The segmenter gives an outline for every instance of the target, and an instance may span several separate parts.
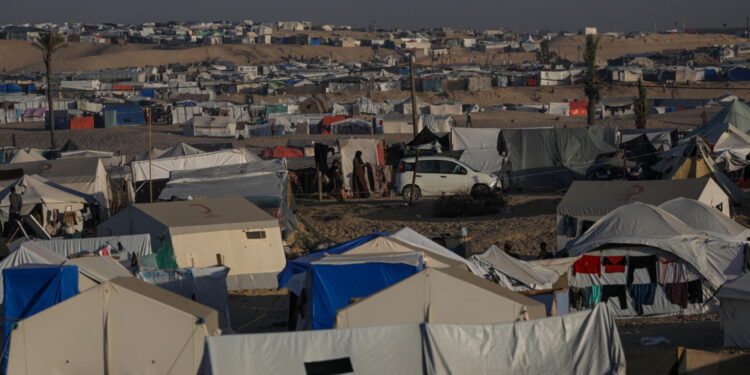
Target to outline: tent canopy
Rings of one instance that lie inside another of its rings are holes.
[[[44,161],[46,160],[42,155],[37,152],[33,150],[27,151],[23,149],[19,149],[13,157],[9,162],[10,164],[19,163],[39,161]]]
[[[496,284],[458,268],[427,269],[397,283],[372,295],[339,310],[336,319],[336,327],[340,328],[426,322],[431,323],[472,324],[483,324],[503,322],[511,322],[525,318],[534,319],[546,317],[545,308],[543,304],[520,294],[512,292]]]
[[[486,270],[491,267],[496,271],[506,276],[523,284],[519,290],[551,289],[560,277],[555,271],[545,267],[514,258],[493,244],[492,246],[482,253],[478,254],[472,256],[472,260]],[[503,286],[511,290],[517,290],[511,282]]]
[[[718,189],[718,185],[709,177],[694,179],[666,180],[623,181],[619,180],[607,181],[574,181],[557,207],[557,214],[580,218],[598,218],[625,204],[636,202],[658,205],[676,197],[684,197],[697,200],[705,196],[710,185]],[[728,203],[726,194],[720,189],[713,194],[719,197],[708,196],[704,199],[713,204],[718,204],[724,201]]]
[[[735,240],[746,241],[750,236],[750,229],[739,224],[713,207],[699,201],[683,197],[679,197],[663,203],[658,207],[678,218],[683,222],[695,229],[713,236],[723,238],[729,240]]]
[[[729,104],[725,105],[725,107],[705,124],[690,132],[686,136],[686,138],[712,132],[712,128],[726,124],[731,124],[741,131],[747,134],[750,134],[750,106],[743,103],[738,100],[734,100]]]

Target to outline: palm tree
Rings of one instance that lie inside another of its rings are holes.
[[[588,113],[587,122],[589,126],[594,124],[596,105],[600,101],[601,97],[598,85],[599,81],[597,72],[596,56],[600,38],[587,34],[584,55],[585,68],[584,75],[584,92],[588,99]]]
[[[642,84],[641,78],[638,81],[638,96],[634,99],[633,106],[635,118],[635,127],[638,129],[645,129],[647,125],[648,108],[647,99],[647,95],[646,90]]]
[[[56,149],[55,138],[54,115],[52,95],[52,80],[51,76],[52,60],[54,53],[65,46],[65,40],[61,35],[50,32],[46,32],[41,34],[39,38],[33,42],[33,46],[40,50],[42,53],[46,71],[46,76],[47,88],[46,93],[48,101],[48,110],[50,122],[50,145],[51,149]]]

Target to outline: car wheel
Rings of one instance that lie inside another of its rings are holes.
[[[472,198],[477,199],[477,198],[489,196],[491,193],[491,191],[488,185],[482,184],[477,184],[472,187],[471,194]]]
[[[402,196],[404,200],[408,202],[409,200],[415,201],[419,199],[421,195],[421,192],[418,186],[410,185],[408,185],[403,188],[402,192]]]

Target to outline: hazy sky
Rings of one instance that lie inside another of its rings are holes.
[[[674,28],[675,22],[681,27],[684,23],[689,27],[721,27],[723,23],[733,26],[745,26],[745,15],[750,14],[750,3],[746,0],[669,0],[633,0],[627,1],[605,0],[519,0],[513,1],[489,0],[231,0],[26,0],[6,0],[12,3],[0,12],[0,24],[12,23],[63,22],[67,21],[90,22],[140,23],[149,21],[224,20],[308,20],[317,23],[347,24],[354,26],[367,26],[373,19],[378,26],[416,29],[422,27],[445,26],[480,29],[502,27],[518,30],[533,31],[540,28],[574,31],[583,26],[594,26],[603,31],[653,30],[655,22],[659,29]]]

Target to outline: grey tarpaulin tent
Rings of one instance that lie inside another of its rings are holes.
[[[658,205],[677,197],[684,197],[699,200],[715,208],[728,217],[730,213],[729,197],[711,177],[704,177],[699,179],[629,181],[616,180],[608,181],[574,181],[558,205],[556,218],[557,224],[557,248],[561,249],[570,240],[576,238],[582,234],[597,220],[620,206],[634,202],[640,202],[654,205]]]
[[[621,341],[611,314],[605,305],[601,304],[592,311],[521,322],[490,325],[406,324],[387,326],[281,333],[216,336],[206,338],[206,374],[221,375],[244,373],[304,375],[327,369],[330,373],[435,375],[440,374],[480,374],[519,373],[537,375],[587,373],[625,375],[626,361]]]
[[[693,228],[709,235],[730,240],[747,241],[750,236],[750,229],[741,225],[722,213],[714,207],[697,200],[690,199],[683,197],[679,197],[663,203],[658,207],[676,217]]]
[[[518,291],[551,289],[560,277],[557,272],[543,266],[527,262],[513,257],[509,255],[504,251],[493,245],[484,252],[472,256],[471,260],[483,269],[489,272],[489,268],[493,268],[500,280],[499,284],[510,290]]]
[[[498,144],[501,152],[506,151],[508,156],[505,171],[510,172],[511,182],[511,188],[548,190],[567,188],[574,179],[582,177],[593,163],[599,154],[614,151],[615,128],[607,128],[593,127],[588,129],[582,128],[508,129],[503,129],[501,133],[501,139]]]

